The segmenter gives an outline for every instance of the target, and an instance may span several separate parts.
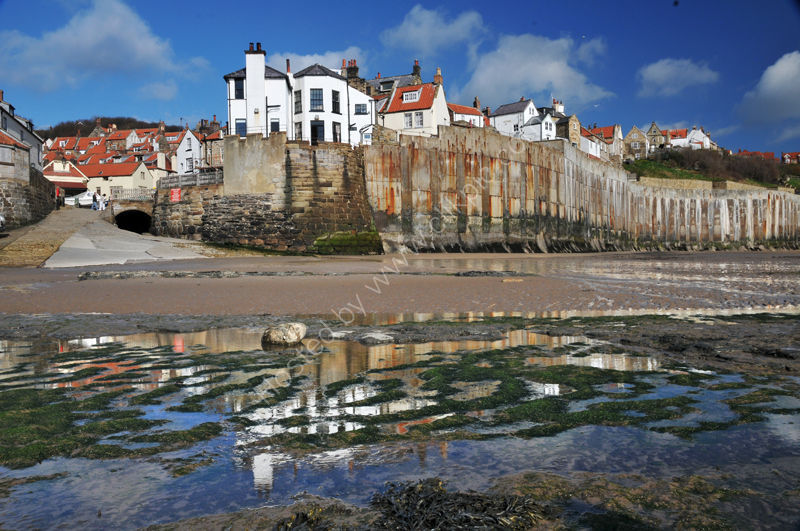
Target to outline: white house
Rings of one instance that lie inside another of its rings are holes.
[[[156,184],[152,174],[143,162],[124,162],[122,163],[90,164],[79,166],[80,170],[88,179],[87,188],[101,195],[105,194],[107,197],[120,192],[124,189],[133,189],[150,190],[154,188]]]
[[[499,132],[506,135],[516,137],[520,136],[522,127],[532,118],[538,116],[538,112],[532,100],[523,98],[517,102],[506,104],[499,107],[489,116],[491,125]]]
[[[371,97],[349,86],[345,77],[319,64],[315,64],[300,71],[294,75],[293,98],[293,134],[290,138],[297,140],[308,140],[314,143],[322,141],[329,142],[343,142],[356,145],[362,142],[361,130],[374,123],[374,104]]]
[[[266,51],[261,48],[261,43],[251,44],[245,52],[245,68],[226,75],[229,126],[232,133],[242,136],[249,133],[261,133],[264,137],[274,132],[285,132],[289,139],[315,142],[348,142],[355,145],[362,141],[362,130],[374,123],[374,103],[371,97],[350,86],[342,74],[321,65],[315,64],[292,75],[288,59],[286,74],[265,65]]]
[[[185,129],[182,133],[175,152],[175,158],[177,165],[176,169],[179,174],[183,174],[196,172],[203,159],[202,144],[195,134],[190,129]]]
[[[519,133],[514,135],[526,140],[533,141],[552,140],[556,138],[556,122],[550,112],[531,117],[520,129]]]
[[[379,124],[407,135],[430,136],[438,134],[439,125],[450,126],[450,116],[441,80],[441,71],[437,68],[435,82],[401,87],[396,87],[379,115]]]
[[[705,132],[703,128],[698,128],[695,126],[687,135],[688,146],[695,150],[700,149],[711,149],[711,140],[709,135]]]
[[[34,130],[33,123],[29,120],[23,117],[16,115],[14,106],[3,100],[3,91],[0,89],[0,131],[2,131],[29,148],[30,158],[30,164],[38,170],[42,170],[42,161],[43,153],[42,148],[44,141]]]
[[[86,190],[88,179],[82,171],[69,160],[59,159],[51,161],[44,166],[43,171],[44,177],[63,189],[68,197]]]
[[[449,110],[451,123],[458,121],[466,122],[473,127],[484,127],[485,123],[484,117],[480,110],[476,108],[450,103],[446,103]]]

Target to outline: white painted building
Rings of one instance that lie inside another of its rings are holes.
[[[531,119],[535,117],[539,114],[532,100],[521,98],[520,101],[499,106],[489,117],[490,124],[502,134],[514,137],[520,137],[523,126]]]
[[[44,141],[39,135],[35,133],[33,123],[29,120],[16,114],[14,106],[3,100],[3,91],[0,89],[0,130],[1,130],[26,146],[30,148],[30,164],[38,170],[42,170],[42,162],[43,152],[42,148]]]
[[[184,174],[197,172],[203,159],[202,144],[195,134],[190,130],[187,129],[182,132],[181,138],[175,151],[176,169],[178,174]]]
[[[428,83],[424,84],[396,88],[378,116],[380,125],[406,135],[429,136],[437,135],[439,125],[450,126],[450,117],[442,83]],[[441,74],[437,73],[437,79],[441,79]]]
[[[521,128],[517,136],[525,140],[534,141],[552,140],[556,138],[556,122],[550,113],[544,113],[530,118]]]
[[[471,127],[485,127],[485,122],[484,115],[476,108],[450,103],[448,103],[447,106],[449,110],[451,123],[454,122],[460,121],[468,123]]]
[[[274,132],[285,132],[290,140],[299,140],[315,142],[347,142],[356,145],[363,141],[363,131],[374,123],[375,112],[372,98],[348,85],[347,79],[340,73],[318,64],[313,65],[293,75],[287,60],[287,72],[283,73],[265,64],[266,51],[261,48],[261,42],[255,46],[251,43],[249,49],[245,51],[245,68],[226,75],[229,129],[231,133],[241,135],[259,133],[266,136]]]

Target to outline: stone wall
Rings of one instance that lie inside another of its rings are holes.
[[[207,206],[214,198],[222,195],[222,184],[198,185],[178,186],[181,191],[180,201],[173,202],[171,196],[171,188],[159,188],[156,194],[153,207],[153,219],[151,225],[151,232],[155,235],[161,235],[173,237],[200,240],[203,227],[203,219]]]
[[[258,135],[248,135],[244,140],[236,136],[225,137],[224,185],[216,187],[181,186],[182,198],[178,203],[170,202],[170,189],[159,189],[154,210],[153,230],[165,235],[202,240],[221,244],[242,245],[284,252],[307,252],[355,254],[381,252],[382,247],[372,221],[372,214],[366,194],[362,148],[354,149],[347,144],[322,144],[318,146],[286,141],[286,134],[273,134],[267,140]]]
[[[28,179],[24,180],[17,178],[0,178],[0,212],[5,216],[7,228],[15,228],[36,222],[47,216],[55,206],[55,185],[44,177],[40,171],[28,166]]]
[[[622,167],[591,159],[563,140],[535,143],[514,139],[481,129],[440,128],[438,138],[401,137],[398,144],[373,143],[365,152],[367,192],[386,249],[396,249],[405,246],[427,249],[576,251],[655,248],[693,248],[769,244],[797,246],[800,239],[800,196],[772,190],[678,190],[637,183]]]

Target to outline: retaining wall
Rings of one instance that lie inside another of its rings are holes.
[[[0,178],[0,212],[5,216],[7,228],[15,228],[36,222],[47,216],[55,206],[55,185],[44,177],[40,171],[32,167],[27,167],[28,175],[27,179],[13,178]]]
[[[401,137],[398,143],[375,143],[364,151],[367,193],[385,249],[392,250],[406,246],[424,249],[490,250],[494,249],[575,251],[660,248],[696,248],[767,244],[796,247],[800,238],[800,196],[773,190],[672,189],[639,183],[621,167],[593,159],[564,141],[531,142],[510,138],[488,130],[441,127],[438,138]]]
[[[216,243],[252,246],[277,251],[361,254],[381,251],[380,239],[374,229],[371,210],[366,195],[362,149],[334,143],[311,146],[305,143],[287,142],[285,134],[274,134],[265,140],[259,133],[242,138],[231,136],[225,137],[225,152],[224,183],[219,186],[180,186],[182,198],[178,203],[170,202],[170,189],[159,189],[154,210],[154,226],[160,234],[197,239]]]

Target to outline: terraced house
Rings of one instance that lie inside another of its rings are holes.
[[[258,133],[265,137],[278,132],[285,133],[290,140],[307,141],[312,143],[327,142],[341,142],[355,145],[361,143],[370,126],[374,123],[374,99],[352,86],[349,78],[353,78],[353,72],[343,60],[343,69],[338,72],[319,64],[314,64],[294,74],[287,59],[286,72],[281,72],[265,64],[266,52],[259,43],[251,43],[245,53],[245,67],[223,76],[227,86],[227,103],[230,132],[241,135]]]

